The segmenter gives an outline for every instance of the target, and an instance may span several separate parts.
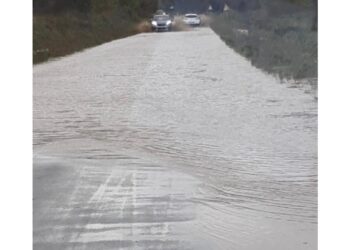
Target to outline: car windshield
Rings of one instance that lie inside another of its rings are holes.
[[[197,18],[199,17],[195,14],[189,14],[184,16],[187,18]]]
[[[154,20],[159,21],[165,21],[170,20],[170,17],[167,15],[161,15],[157,16],[154,16]]]

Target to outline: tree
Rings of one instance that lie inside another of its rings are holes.
[[[226,4],[232,9],[234,9],[238,11],[242,12],[246,10],[252,10],[259,9],[260,7],[260,1],[258,0],[226,0]]]
[[[313,31],[317,31],[318,29],[318,0],[313,0],[314,12],[314,19],[312,29]]]

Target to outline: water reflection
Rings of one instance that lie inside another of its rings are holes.
[[[175,221],[188,220],[195,224],[176,227],[168,240],[174,240],[177,230],[192,230],[195,241],[179,235],[195,245],[191,249],[210,249],[221,247],[234,246],[238,249],[279,249],[289,243],[292,249],[309,249],[316,244],[317,204],[317,104],[312,93],[308,94],[297,88],[288,88],[273,78],[254,68],[244,59],[230,50],[208,29],[202,29],[192,32],[181,32],[165,34],[145,34],[111,43],[53,62],[36,66],[34,72],[34,153],[36,157],[49,156],[65,159],[90,160],[96,171],[102,162],[108,160],[113,167],[128,163],[135,169],[145,169],[149,166],[157,166],[165,173],[169,167],[178,178],[195,178],[188,185],[191,194],[186,202],[197,205],[197,209],[191,208],[187,217],[185,212],[176,217]],[[106,242],[118,232],[125,237],[125,232],[111,222],[115,215],[107,212],[103,223],[111,223],[110,234],[104,234]],[[153,212],[160,203],[151,199],[136,211],[138,214],[147,213],[147,205]],[[147,178],[152,178],[177,181],[173,176],[156,171]],[[201,245],[201,237],[211,234],[211,245]],[[168,243],[167,248],[188,249],[177,242]],[[136,194],[146,199],[151,189],[142,189]],[[174,189],[166,189],[164,199],[174,199],[169,195]],[[96,231],[101,220],[87,225]],[[80,241],[85,242],[84,237],[99,239],[103,236],[83,235]],[[159,184],[152,183],[143,183],[153,188]],[[154,223],[158,216],[147,218]],[[149,232],[158,232],[156,228],[148,228]],[[295,245],[302,240],[310,243]],[[122,197],[125,189],[117,191]],[[179,204],[168,200],[165,204]],[[124,221],[132,224],[137,217],[132,217],[134,221]],[[182,196],[188,191],[181,190]],[[132,177],[132,172],[125,170]]]

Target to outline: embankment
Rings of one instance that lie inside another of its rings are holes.
[[[284,11],[279,8],[273,12],[269,9],[261,9],[242,13],[238,11],[232,10],[227,11],[221,15],[213,16],[211,24],[212,29],[218,34],[227,45],[231,47],[237,52],[249,59],[253,65],[279,77],[289,79],[291,78],[296,80],[305,79],[310,79],[313,85],[317,83],[317,31],[312,30],[314,18],[314,14],[312,8],[301,7],[293,9],[290,7]]]
[[[36,15],[33,19],[33,59],[34,63],[42,62],[50,58],[62,56],[115,39],[124,37],[144,31],[149,29],[142,18],[132,19],[119,16],[105,14],[97,15],[85,15],[78,13],[69,12],[56,15]]]

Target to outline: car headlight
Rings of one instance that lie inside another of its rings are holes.
[[[168,20],[166,23],[167,27],[168,26],[171,24],[171,20]]]
[[[156,21],[152,21],[152,25],[155,26],[157,26],[157,22]]]

